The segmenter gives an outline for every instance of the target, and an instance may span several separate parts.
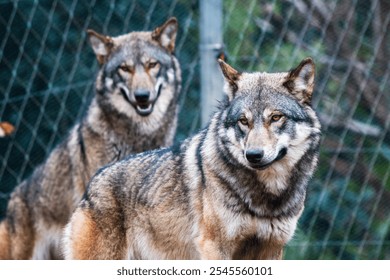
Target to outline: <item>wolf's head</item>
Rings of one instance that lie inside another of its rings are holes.
[[[176,18],[171,18],[161,26],[150,32],[131,32],[125,35],[114,37],[104,36],[92,30],[88,30],[90,42],[101,68],[97,79],[96,86],[101,106],[109,107],[132,118],[139,116],[146,117],[157,111],[157,116],[162,117],[172,102],[176,102],[181,80],[179,64],[174,55],[175,41],[178,28],[178,24]]]
[[[227,94],[227,101],[223,104],[224,108],[221,116],[223,124],[220,128],[221,141],[236,162],[253,170],[262,170],[271,166],[275,167],[281,164],[285,167],[295,165],[298,161],[313,145],[317,145],[320,133],[320,125],[315,113],[310,106],[314,83],[315,65],[310,57],[301,62],[299,66],[289,72],[281,73],[240,73],[221,60],[219,61],[225,80],[225,90]]]

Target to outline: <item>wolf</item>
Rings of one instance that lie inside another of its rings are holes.
[[[5,219],[0,223],[0,259],[35,259],[62,258],[59,247],[63,229],[86,189],[87,183],[96,171],[106,164],[122,159],[127,155],[157,148],[169,146],[173,143],[177,122],[179,93],[181,88],[181,72],[179,62],[174,53],[178,24],[176,18],[170,18],[162,25],[149,32],[133,32],[115,37],[106,36],[88,29],[90,43],[100,65],[95,84],[95,94],[84,117],[72,128],[67,138],[52,151],[45,163],[38,167],[29,178],[16,187],[10,198]]]
[[[226,96],[206,127],[198,133],[179,144],[165,148],[134,155],[99,170],[92,179],[82,200],[65,228],[63,248],[66,259],[281,259],[284,245],[292,238],[304,206],[307,184],[317,166],[321,133],[320,123],[311,105],[312,94],[314,86],[315,64],[311,58],[307,58],[289,72],[273,73],[256,72],[252,73],[240,72],[221,60],[219,62],[225,81]]]

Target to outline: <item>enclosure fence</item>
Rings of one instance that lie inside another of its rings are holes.
[[[208,9],[210,15],[222,13],[222,50],[232,66],[245,72],[258,71],[275,72],[289,70],[306,57],[311,56],[316,64],[316,82],[313,105],[320,118],[323,130],[319,168],[310,182],[304,211],[294,237],[285,250],[285,259],[390,259],[390,62],[390,2],[386,0],[271,0],[267,1],[249,0],[224,0]],[[199,28],[205,19],[199,1],[173,0],[132,1],[126,0],[98,1],[62,0],[42,0],[18,1],[2,0],[0,4],[0,121],[6,121],[15,125],[15,132],[7,138],[0,138],[0,217],[4,216],[8,199],[15,186],[30,175],[34,169],[66,135],[68,130],[84,113],[93,95],[93,84],[99,66],[86,38],[86,29],[91,28],[98,32],[113,36],[136,30],[151,30],[171,16],[177,17],[180,26],[175,50],[183,70],[183,85],[180,100],[179,123],[176,140],[182,140],[202,127],[202,110],[213,111],[215,96],[208,98],[201,81],[201,60],[204,56]],[[213,71],[208,77],[221,77],[221,73]]]

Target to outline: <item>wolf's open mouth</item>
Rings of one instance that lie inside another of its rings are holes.
[[[138,114],[140,114],[142,116],[146,116],[150,114],[153,111],[153,107],[154,103],[151,103],[147,104],[137,104],[135,107],[136,110]]]
[[[152,113],[154,104],[156,101],[150,102],[150,100],[147,102],[139,103],[135,101],[132,101],[129,97],[126,90],[124,88],[120,88],[120,91],[123,96],[135,109],[138,114],[142,116],[147,116],[151,114]]]
[[[142,116],[146,116],[150,115],[153,111],[154,105],[158,99],[160,95],[162,87],[162,84],[160,84],[157,91],[157,96],[154,100],[150,100],[150,99],[146,101],[138,102],[135,100],[131,100],[134,98],[130,98],[128,94],[129,94],[128,90],[123,87],[120,87],[120,91],[123,96],[135,109],[138,114]]]

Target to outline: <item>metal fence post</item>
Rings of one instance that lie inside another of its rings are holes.
[[[217,55],[223,49],[222,8],[222,0],[200,0],[200,52],[201,62],[200,60],[201,72],[201,123],[203,128],[208,123],[210,116],[215,110],[218,100],[221,100],[223,93],[223,78],[217,62]]]

